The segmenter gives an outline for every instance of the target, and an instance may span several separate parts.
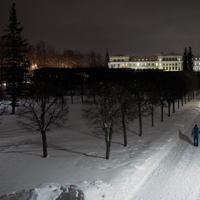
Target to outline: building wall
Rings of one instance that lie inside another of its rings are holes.
[[[108,67],[111,68],[128,68],[137,70],[152,69],[157,69],[167,71],[182,71],[183,69],[183,59],[182,55],[177,54],[173,53],[169,53],[171,54],[162,54],[157,56],[145,57],[147,56],[142,57],[138,57],[122,56],[124,55],[118,56],[111,56],[110,58],[110,62],[108,63]],[[200,56],[194,56],[194,71],[200,71]]]

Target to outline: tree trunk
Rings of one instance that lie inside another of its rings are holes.
[[[13,84],[13,86],[12,91],[13,89],[12,94],[12,113],[10,114],[15,114],[15,110],[16,100],[16,87],[14,82]],[[14,78],[14,80],[15,80],[15,79]]]
[[[110,155],[110,146],[108,141],[106,144],[106,160],[108,160]]]
[[[178,110],[179,108],[179,101],[180,99],[178,97]]]
[[[81,87],[81,91],[82,103],[84,103],[83,95],[84,91],[83,93],[83,87]]]
[[[170,117],[170,101],[168,101],[168,117]]]
[[[73,104],[73,90],[71,85],[71,104]]]
[[[141,112],[139,112],[139,136],[142,136],[142,119]]]
[[[15,114],[15,108],[16,100],[15,95],[13,95],[12,104],[12,113],[10,114]]]
[[[139,136],[142,136],[142,119],[141,106],[139,96],[138,98],[138,109],[139,123]],[[138,93],[138,95],[139,95],[139,94]]]
[[[154,108],[152,103],[152,127],[154,127]]]
[[[175,101],[173,99],[173,113],[175,113]]]
[[[161,107],[161,122],[163,122],[163,104]]]
[[[122,123],[123,127],[124,139],[124,146],[127,146],[127,137],[126,130],[125,117],[123,113],[122,115]]]
[[[42,130],[41,132],[42,136],[43,146],[43,157],[46,158],[47,156],[47,149],[46,136],[46,132]]]

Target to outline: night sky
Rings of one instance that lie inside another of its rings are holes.
[[[200,54],[200,0],[118,0],[114,1],[110,0],[47,0],[0,0],[0,35],[3,36],[3,31],[6,27],[5,24],[8,24],[11,6],[15,2],[16,6],[18,21],[21,21],[21,25],[24,29],[22,35],[24,39],[28,38],[29,43],[36,45],[41,39],[47,44],[55,46],[61,53],[64,49],[73,50],[77,49],[84,53],[90,50],[94,50],[105,55],[106,49],[112,55],[118,53],[126,55],[136,55],[140,56],[147,55],[156,55],[162,53],[168,53],[173,52],[182,54],[185,46],[187,47],[191,46],[194,54],[196,55]]]

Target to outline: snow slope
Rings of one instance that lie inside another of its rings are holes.
[[[40,133],[33,134],[21,129],[16,123],[14,115],[9,115],[5,117],[1,125],[0,136],[0,199],[11,199],[16,195],[27,193],[28,195],[33,194],[31,199],[55,199],[61,194],[63,186],[67,188],[71,185],[76,185],[84,194],[86,200],[94,200],[106,199],[111,200],[130,199],[187,199],[191,200],[200,198],[200,188],[198,171],[200,164],[198,157],[200,149],[193,146],[191,140],[190,133],[196,122],[200,127],[199,119],[200,115],[200,102],[198,96],[190,102],[186,104],[168,118],[165,112],[164,122],[160,122],[160,109],[158,108],[155,121],[155,127],[151,127],[149,117],[143,119],[143,137],[138,137],[138,121],[136,120],[130,127],[128,133],[128,147],[123,147],[123,135],[114,135],[111,150],[110,160],[105,160],[105,143],[103,137],[96,137],[92,135],[81,116],[81,110],[82,106],[81,101],[78,96],[73,105],[69,104],[69,119],[62,128],[54,130],[47,135],[48,149],[49,158],[42,158],[42,143]],[[13,193],[12,197],[5,195]]]

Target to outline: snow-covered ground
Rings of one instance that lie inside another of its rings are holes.
[[[138,119],[129,127],[128,136],[128,147],[123,146],[123,135],[114,135],[111,150],[110,160],[105,160],[105,143],[103,138],[93,136],[81,116],[82,101],[78,96],[73,105],[69,103],[69,119],[62,128],[54,130],[47,134],[48,150],[49,158],[42,158],[42,145],[41,136],[38,132],[34,134],[20,128],[15,121],[16,115],[11,115],[5,116],[1,125],[0,136],[0,199],[9,200],[18,195],[16,199],[20,199],[23,195],[27,194],[31,199],[44,200],[56,199],[61,194],[63,190],[73,185],[77,186],[84,194],[86,200],[99,200],[103,199],[112,200],[137,200],[141,199],[146,200],[164,199],[168,200],[179,199],[195,200],[200,199],[200,161],[199,157],[200,153],[200,147],[194,147],[192,142],[191,131],[196,122],[200,127],[200,101],[199,96],[194,99],[179,109],[168,118],[166,112],[164,118],[164,122],[160,122],[160,109],[158,108],[155,120],[155,127],[151,127],[151,117],[143,118],[143,136],[139,138]],[[5,195],[13,193],[12,197]]]

